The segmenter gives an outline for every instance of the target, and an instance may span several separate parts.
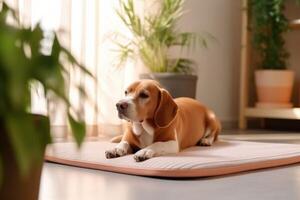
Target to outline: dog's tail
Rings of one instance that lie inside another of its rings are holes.
[[[221,124],[219,120],[217,119],[216,115],[212,111],[208,109],[206,113],[206,131],[207,129],[209,133],[207,134],[210,134],[205,137],[213,137],[213,141],[217,141],[219,133],[221,132]]]

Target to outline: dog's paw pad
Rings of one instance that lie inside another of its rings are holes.
[[[149,159],[153,157],[154,157],[154,151],[150,149],[143,149],[139,151],[134,155],[134,160],[137,162],[141,162]]]
[[[105,151],[105,155],[107,159],[120,157],[123,156],[127,154],[125,150],[120,148],[116,148],[111,150]]]
[[[202,139],[199,143],[200,146],[211,146],[213,142],[214,141],[212,141],[209,139]]]
[[[105,151],[105,157],[108,159],[117,157],[115,151],[111,150],[107,151]]]
[[[147,156],[138,155],[134,155],[134,160],[137,162],[141,162],[146,160],[150,158],[145,157]]]
[[[117,148],[116,151],[116,153],[118,157],[126,155],[126,151],[123,149]]]

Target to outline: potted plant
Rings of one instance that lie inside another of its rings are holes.
[[[284,7],[284,0],[251,0],[251,13],[252,19],[251,23],[253,32],[253,41],[254,47],[259,57],[259,69],[255,71],[255,79],[258,101],[256,104],[257,107],[292,107],[291,97],[294,79],[294,71],[287,69],[287,58],[290,56],[285,47],[285,41],[282,35],[288,31],[288,21],[283,13]]]
[[[193,74],[196,65],[193,60],[185,57],[177,57],[171,56],[170,50],[175,48],[186,49],[199,45],[206,47],[207,45],[206,40],[201,35],[190,32],[180,32],[176,26],[179,20],[182,16],[184,12],[183,9],[184,0],[166,0],[156,1],[158,9],[155,12],[150,10],[142,15],[136,10],[133,0],[128,0],[124,1],[120,1],[120,9],[117,10],[117,14],[132,34],[131,38],[122,37],[123,42],[116,41],[118,47],[120,64],[122,64],[129,58],[140,60],[143,64],[151,72],[140,75],[140,78],[155,79],[159,81],[165,88],[169,90],[173,97],[186,96],[195,98],[196,90],[197,76]]]
[[[55,34],[53,32],[53,38],[47,38],[38,24],[34,29],[22,27],[18,22],[15,12],[2,2],[2,8],[0,4],[0,32],[0,110],[0,199],[13,200],[19,199],[30,200],[37,200],[44,153],[46,145],[51,142],[49,117],[40,115],[31,114],[29,110],[31,103],[30,97],[31,93],[30,85],[34,82],[38,82],[42,85],[45,92],[45,96],[54,95],[64,103],[68,111],[68,117],[72,132],[77,143],[81,143],[85,134],[85,125],[71,105],[66,90],[66,85],[63,77],[69,73],[62,63],[62,56],[64,56],[64,61],[69,61],[75,69],[79,67],[85,74],[92,75],[82,67],[66,49],[61,46]],[[7,22],[7,15],[13,16],[16,25],[9,25]],[[84,94],[83,90],[78,88],[80,93]]]

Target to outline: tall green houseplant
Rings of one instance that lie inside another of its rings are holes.
[[[260,108],[262,107],[273,108],[288,108],[292,107],[291,98],[294,79],[294,71],[287,69],[287,61],[289,54],[286,48],[285,43],[284,35],[289,29],[289,23],[283,12],[285,7],[284,6],[285,0],[249,0],[250,3],[251,27],[254,50],[259,59],[258,62],[258,68],[255,72],[255,79],[257,94],[257,101],[256,106]]]
[[[284,7],[284,0],[250,0],[250,4],[252,20],[253,42],[255,49],[258,53],[261,59],[259,67],[263,69],[287,69],[287,61],[289,54],[285,46],[284,34],[288,31],[289,28],[287,19],[283,13]]]

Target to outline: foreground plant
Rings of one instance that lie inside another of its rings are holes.
[[[69,124],[74,137],[78,145],[80,145],[85,135],[85,124],[80,118],[80,114],[73,108],[69,100],[66,83],[64,77],[69,77],[69,71],[65,66],[62,61],[70,63],[72,68],[77,68],[87,75],[92,76],[83,66],[79,64],[73,56],[60,44],[56,34],[52,33],[47,37],[39,25],[32,28],[23,27],[21,24],[17,24],[18,20],[16,13],[3,2],[1,11],[1,1],[0,4],[0,87],[0,134],[6,134],[14,153],[19,169],[22,174],[26,174],[31,167],[43,157],[45,145],[51,142],[49,116],[40,117],[38,125],[35,117],[30,113],[31,99],[31,85],[38,82],[43,88],[45,97],[54,96],[63,103],[67,111]],[[5,170],[2,163],[3,151],[0,151],[0,184],[1,182],[1,173]],[[11,25],[7,23],[8,16],[13,18],[16,25]],[[77,87],[80,93],[86,98],[84,91],[79,84]]]

